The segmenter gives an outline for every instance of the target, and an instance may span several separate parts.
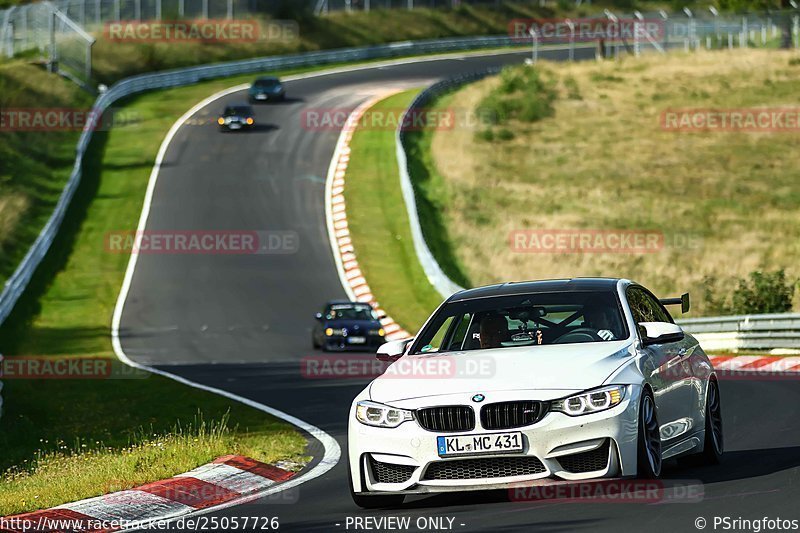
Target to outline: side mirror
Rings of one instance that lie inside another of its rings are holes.
[[[666,322],[641,322],[639,325],[643,345],[647,346],[655,344],[662,344],[676,342],[683,340],[685,335],[683,331],[678,325]]]
[[[315,315],[315,319],[317,320],[321,320],[323,316],[322,313],[318,312]]]
[[[381,314],[377,317],[379,321],[387,318],[387,315],[383,314]]]
[[[376,355],[376,359],[386,362],[394,362],[405,354],[406,350],[414,339],[413,337],[407,339],[392,341],[385,343],[378,348]]]

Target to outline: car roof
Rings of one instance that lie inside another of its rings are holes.
[[[531,293],[550,292],[606,291],[615,290],[620,278],[572,278],[570,279],[560,279],[514,282],[510,282],[463,290],[452,295],[447,301],[452,302],[487,297],[514,295]]]
[[[270,76],[266,76],[264,77],[260,77],[255,80],[256,82],[263,81],[279,81],[279,79],[278,77]]]

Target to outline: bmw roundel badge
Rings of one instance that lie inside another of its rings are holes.
[[[472,397],[472,401],[478,403],[482,402],[485,398],[486,397],[482,394],[477,394]]]

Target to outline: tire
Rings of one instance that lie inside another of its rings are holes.
[[[705,437],[704,450],[701,455],[703,464],[715,465],[720,463],[724,450],[724,444],[721,405],[718,382],[712,378],[708,384],[707,391],[705,425]]]
[[[660,477],[663,460],[662,455],[660,433],[653,394],[649,389],[645,388],[642,393],[639,409],[638,432],[637,476],[641,478],[652,479]]]
[[[353,502],[359,507],[366,509],[372,509],[393,508],[402,505],[405,496],[401,494],[363,495],[357,494],[353,491],[352,474],[348,474],[349,481],[348,485]]]
[[[312,343],[313,349],[320,349],[321,346],[320,345],[316,340],[315,336],[312,333]]]

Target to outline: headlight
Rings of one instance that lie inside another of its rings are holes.
[[[374,402],[368,401],[361,401],[357,403],[356,416],[357,420],[364,424],[371,426],[393,428],[398,426],[404,422],[413,420],[413,415],[411,411],[395,408]]]
[[[338,335],[342,335],[345,331],[341,328],[337,329],[331,328],[327,328],[324,333],[328,336]]]
[[[610,386],[582,393],[559,400],[551,402],[551,410],[564,413],[570,416],[578,416],[597,412],[609,409],[619,404],[625,396],[626,386]]]
[[[369,331],[369,335],[376,336],[381,336],[381,337],[385,336],[385,332],[383,328],[379,328],[381,329],[374,329]]]

